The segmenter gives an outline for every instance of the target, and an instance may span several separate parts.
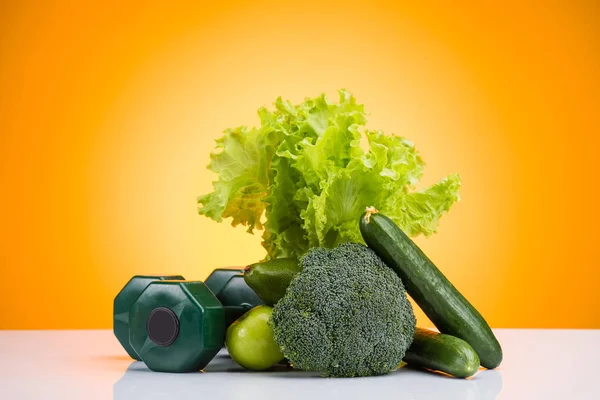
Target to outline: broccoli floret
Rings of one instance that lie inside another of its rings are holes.
[[[302,270],[291,283],[285,295],[274,307],[272,321],[275,339],[285,356],[296,369],[319,372],[324,376],[339,377],[349,377],[379,375],[389,373],[397,368],[414,337],[416,320],[401,280],[372,250],[363,245],[355,243],[346,243],[333,249],[313,248],[301,260]]]

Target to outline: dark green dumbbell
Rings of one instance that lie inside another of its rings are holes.
[[[248,286],[243,278],[243,273],[244,269],[226,268],[217,268],[206,278],[205,283],[216,296],[225,308],[226,316],[226,324],[229,325],[250,309],[256,306],[264,303],[252,289]]]
[[[226,321],[226,325],[228,326],[244,314],[249,310],[258,305],[265,304],[258,296],[246,283],[243,277],[243,274],[238,274],[230,277],[228,281],[218,293],[215,293],[217,298],[221,303],[225,309]]]
[[[223,346],[226,331],[225,316],[225,309],[206,285],[199,281],[156,281],[149,284],[132,305],[129,314],[129,341],[135,351],[151,370],[162,372],[189,372],[201,370],[210,362]]]
[[[232,268],[215,268],[211,273],[205,280],[204,282],[213,293],[218,294],[223,288],[227,283],[231,277],[239,274],[243,273],[244,269]]]
[[[245,283],[241,269],[228,269],[220,268],[214,270],[207,279],[205,283],[184,281],[182,276],[137,276],[131,279],[115,299],[115,334],[123,346],[133,358],[146,362],[150,369],[158,371],[183,372],[199,370],[214,357],[212,342],[222,329],[224,334],[227,327],[251,308],[263,303],[251,288]],[[204,311],[209,309],[208,317],[202,318],[204,326],[181,325],[179,311],[172,308],[170,301],[176,293],[181,298],[181,293],[192,293],[187,286],[194,290],[188,310],[200,309],[202,316]],[[160,348],[181,348],[185,348],[186,356],[182,356],[175,350],[161,353]],[[224,316],[223,321],[219,323],[214,310],[216,302]],[[135,339],[143,338],[143,343],[134,344]],[[225,339],[218,340],[220,349]],[[211,338],[207,347],[205,337]],[[198,353],[198,360],[192,355]],[[187,363],[181,361],[181,357],[185,358]],[[146,310],[149,306],[153,307],[151,311]],[[221,323],[220,327],[213,326]]]
[[[137,360],[141,360],[129,342],[129,315],[130,307],[138,297],[151,282],[162,280],[185,280],[181,275],[137,275],[130,279],[127,283],[114,299],[113,310],[113,330],[116,337],[128,354],[133,358]]]

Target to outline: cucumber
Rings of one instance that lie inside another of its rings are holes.
[[[450,335],[438,333],[424,328],[417,328],[411,345],[407,351],[403,359],[409,366],[440,371],[459,378],[465,378],[474,375],[478,370],[480,363],[478,355],[468,343],[463,340]]]
[[[482,366],[492,369],[498,366],[502,360],[502,350],[498,341],[486,321],[481,315],[449,281],[442,273],[408,236],[389,218],[381,214],[373,207],[369,207],[362,216],[359,223],[361,233],[367,245],[371,248],[381,257],[384,262],[396,272],[402,280],[409,294],[442,333],[446,333],[464,340],[472,346],[479,356]]]
[[[287,288],[292,280],[301,270],[298,260],[294,258],[281,258],[253,264],[246,267],[244,271],[244,279],[249,287],[250,286],[263,301],[267,305],[272,306],[278,302],[285,294]]]

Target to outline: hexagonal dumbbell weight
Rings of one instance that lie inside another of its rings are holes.
[[[145,303],[150,302],[148,296],[158,296],[156,300],[156,313],[147,316],[146,335],[146,340],[160,347],[170,348],[178,340],[181,328],[177,311],[169,308],[168,304],[157,305],[163,301],[166,295],[161,292],[178,291],[167,288],[180,283],[184,284],[181,288],[191,287],[199,293],[194,304],[199,305],[201,309],[206,308],[201,300],[208,301],[209,307],[214,307],[213,300],[217,300],[219,308],[223,308],[225,317],[222,325],[224,329],[250,309],[263,303],[251,288],[247,286],[243,278],[243,270],[220,268],[214,270],[209,276],[204,284],[200,282],[186,282],[182,276],[176,275],[141,275],[133,277],[118,294],[114,302],[114,331],[117,338],[131,357],[137,360],[148,362],[150,360],[149,368],[159,371],[166,370],[174,372],[181,372],[203,368],[204,364],[212,359],[212,344],[197,361],[197,365],[183,365],[176,360],[172,361],[173,365],[168,366],[158,363],[154,360],[154,354],[159,350],[154,350],[144,357],[137,352],[144,351],[145,355],[148,349],[142,346],[136,349],[133,344],[131,334],[132,324],[135,320],[139,335],[144,333],[139,330],[140,323],[138,319],[139,305],[133,306],[153,282],[161,281],[167,284],[144,295]],[[192,353],[196,350],[202,350],[203,342],[199,342],[187,353]],[[205,334],[193,333],[191,329],[189,333],[197,338]],[[202,287],[210,289],[208,292],[213,296],[208,296]],[[157,331],[160,327],[164,327],[165,331]],[[213,321],[210,317],[205,321]],[[217,322],[209,322],[211,326]],[[134,312],[136,318],[131,318]]]
[[[199,281],[156,281],[149,284],[131,307],[129,315],[129,341],[135,351],[151,370],[162,372],[189,372],[201,370],[210,362],[223,346],[226,328],[225,319],[225,309],[206,285]]]
[[[128,354],[133,358],[137,360],[141,360],[129,342],[129,315],[130,307],[138,297],[150,283],[159,280],[185,280],[181,275],[138,275],[131,278],[114,299],[113,312],[113,330],[116,337]]]
[[[204,282],[213,293],[218,294],[224,287],[231,278],[233,276],[238,275],[243,273],[245,271],[243,269],[231,268],[215,268],[211,273],[205,280]]]
[[[245,282],[243,276],[243,270],[219,268],[214,270],[205,281],[206,284],[225,308],[227,326],[231,324],[249,310],[258,305],[264,304],[258,296]]]

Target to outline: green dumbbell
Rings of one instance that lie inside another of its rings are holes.
[[[211,273],[204,282],[213,293],[218,294],[228,282],[232,276],[234,276],[244,272],[244,269],[232,268],[215,268]]]
[[[162,280],[185,280],[181,275],[137,275],[130,279],[127,283],[114,299],[113,310],[113,330],[116,337],[128,354],[133,358],[137,360],[141,360],[132,347],[129,342],[129,315],[130,307],[138,297],[151,282]]]
[[[150,369],[157,371],[179,372],[196,371],[203,368],[214,356],[214,346],[217,342],[219,349],[223,346],[225,329],[232,323],[250,309],[263,302],[245,282],[240,269],[215,269],[207,279],[206,283],[185,281],[182,276],[137,276],[131,279],[115,299],[115,334],[123,346],[132,357],[145,362]],[[195,315],[193,322],[181,323],[181,317],[188,319]],[[220,323],[219,312],[223,314],[223,319]],[[174,308],[173,303],[177,303],[179,308]],[[222,330],[223,338],[219,339]],[[187,297],[180,294],[187,293]]]
[[[156,281],[149,284],[131,306],[129,316],[129,341],[134,350],[151,370],[162,372],[189,372],[201,370],[210,362],[223,346],[226,331],[225,316],[225,309],[206,285],[199,281]]]
[[[217,298],[221,303],[225,309],[226,321],[226,325],[228,326],[244,314],[249,310],[258,305],[265,304],[258,296],[246,283],[243,277],[243,274],[238,274],[231,277],[219,292],[215,293]]]
[[[133,303],[145,288],[152,282],[158,280],[184,280],[184,277],[177,275],[136,275],[128,282],[114,299],[113,318],[113,331],[118,340],[130,357],[140,361],[140,357],[136,354],[129,342],[129,325],[128,317],[130,308]],[[219,293],[227,283],[231,277],[242,272],[244,269],[217,268],[210,274],[205,283],[214,293]],[[230,301],[226,301],[227,305],[237,306]],[[252,300],[252,293],[250,294]]]
[[[205,283],[216,296],[225,308],[226,316],[226,324],[229,325],[250,309],[258,305],[264,304],[258,295],[248,286],[243,278],[244,269],[221,268],[217,268],[206,278]]]

